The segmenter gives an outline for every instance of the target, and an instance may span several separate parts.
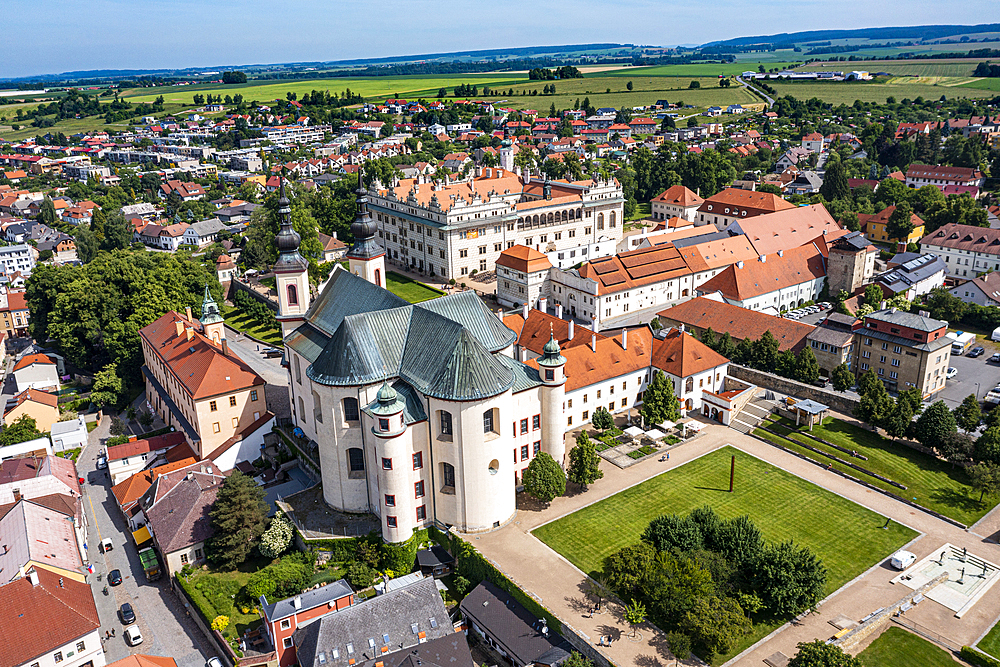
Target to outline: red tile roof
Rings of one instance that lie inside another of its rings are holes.
[[[676,185],[669,188],[653,199],[654,202],[660,202],[678,205],[684,207],[700,206],[705,200],[694,192],[682,185]]]
[[[733,216],[745,214],[746,217],[795,208],[795,206],[777,195],[770,193],[732,188],[728,188],[704,200],[698,211],[718,215],[726,215]],[[728,206],[729,212],[725,212]]]
[[[546,270],[552,266],[546,255],[530,247],[522,245],[516,245],[503,251],[496,261],[496,265],[527,273]]]
[[[43,354],[33,354],[31,355],[26,355],[19,360],[15,365],[13,369],[15,371],[22,369],[37,363],[38,364],[55,365],[55,362],[49,357]]]
[[[8,414],[13,410],[27,401],[35,402],[55,408],[58,408],[58,396],[54,394],[37,389],[28,389],[13,397],[8,403],[4,412],[4,415]]]
[[[550,334],[554,335],[561,348],[566,349],[580,345],[590,345],[593,332],[588,328],[579,325],[574,326],[574,337],[569,339],[569,322],[536,309],[531,309],[526,322],[520,313],[512,314],[503,318],[504,324],[519,334],[517,344],[521,347],[539,355],[543,353],[543,348],[550,338]],[[603,335],[597,334],[598,339],[605,339]]]
[[[0,587],[0,666],[9,667],[30,663],[52,650],[72,642],[101,627],[90,585],[67,578],[60,578],[58,574],[41,568],[35,568],[39,583],[34,587],[27,576]]]
[[[655,339],[652,357],[652,365],[676,377],[685,378],[728,363],[727,359],[696,339],[693,335],[675,329],[667,334],[665,339]]]
[[[692,272],[680,252],[670,243],[628,251],[617,255],[588,262],[582,265],[578,271],[581,277],[596,280],[599,295],[616,292],[644,285],[662,282]]]
[[[137,654],[128,656],[120,660],[108,664],[107,667],[177,667],[175,660],[170,657]]]
[[[672,307],[657,314],[668,324],[676,325],[683,324],[701,331],[710,327],[719,334],[728,332],[735,342],[748,338],[755,341],[766,331],[770,330],[779,343],[779,349],[797,351],[805,345],[807,336],[816,327],[789,319],[773,316],[705,298],[699,297]]]
[[[730,301],[744,301],[751,298],[820,278],[826,275],[824,256],[814,244],[782,251],[782,255],[772,254],[763,256],[765,261],[753,260],[731,265],[698,287],[699,292],[704,294],[719,291]]]
[[[627,348],[623,348],[620,339],[598,337],[595,351],[588,345],[580,345],[561,351],[567,361],[563,369],[567,379],[565,387],[567,392],[633,372],[645,372],[649,366],[652,347],[652,334],[647,326],[628,331]],[[527,365],[537,368],[537,359],[528,359]]]
[[[176,431],[146,439],[142,439],[111,446],[107,448],[107,457],[110,462],[162,449],[167,449],[185,442],[183,433]]]

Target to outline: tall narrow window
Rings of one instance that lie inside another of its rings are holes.
[[[297,290],[296,286],[293,284],[288,284],[287,287],[287,299],[288,305],[298,305]]]
[[[382,287],[381,273],[381,269],[376,269],[375,272],[375,284],[378,286]]]
[[[319,423],[323,423],[322,404],[321,398],[317,392],[313,391],[312,393],[314,414],[314,420]]]
[[[442,478],[444,487],[455,487],[455,471],[453,466],[448,463],[442,463]]]
[[[363,472],[365,468],[364,454],[362,449],[358,448],[349,448],[347,451],[350,472]]]
[[[301,373],[301,369],[299,360],[298,356],[293,356],[293,362],[297,384],[302,384]]]
[[[348,397],[343,399],[344,420],[349,421],[359,421],[359,407],[357,399],[352,397]]]
[[[449,437],[453,435],[452,417],[451,413],[443,410],[440,413],[440,435]]]

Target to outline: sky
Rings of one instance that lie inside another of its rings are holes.
[[[766,0],[613,0],[543,0],[500,2],[477,0],[153,0],[3,0],[4,36],[0,41],[0,78],[96,69],[150,69],[333,60],[510,47],[608,42],[659,45],[696,44],[741,36],[821,29],[850,29],[871,27],[873,20],[883,25],[911,25],[953,23],[987,23],[1000,21],[1000,4],[993,0],[966,0],[959,14],[942,13],[940,0],[895,0],[882,6],[890,11],[873,12],[870,0],[801,0],[797,2]]]

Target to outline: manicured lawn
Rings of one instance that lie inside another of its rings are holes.
[[[992,627],[988,634],[983,639],[979,641],[976,647],[982,651],[991,655],[996,658],[1000,659],[1000,622]]]
[[[889,627],[863,651],[857,656],[865,667],[946,667],[959,665],[948,652],[936,645],[899,627]]]
[[[230,308],[223,306],[223,316],[226,324],[232,328],[264,341],[272,345],[280,346],[283,345],[280,329],[276,327],[272,328],[265,328],[258,325],[251,319],[236,308]]]
[[[651,204],[647,202],[637,204],[634,214],[628,220],[639,220],[647,218],[651,216]]]
[[[733,448],[726,447],[534,530],[536,536],[585,572],[594,573],[600,571],[606,558],[619,549],[639,540],[642,532],[652,519],[663,513],[685,514],[698,507],[709,505],[724,519],[748,514],[768,540],[792,540],[814,550],[829,571],[826,592],[830,593],[884,558],[917,535],[913,530],[892,522],[888,530],[881,530],[886,521],[882,516]],[[780,619],[757,621],[752,632],[731,654],[716,657],[715,664],[721,664],[770,632],[784,621]],[[734,494],[728,492],[731,455],[736,455],[736,480]]]
[[[819,426],[814,426],[813,435],[868,457],[868,461],[858,460],[852,462],[906,486],[906,491],[885,484],[855,471],[851,473],[901,496],[914,499],[917,503],[968,525],[972,524],[983,516],[997,503],[988,499],[979,504],[979,494],[968,485],[968,477],[963,469],[884,438],[869,431],[839,420],[828,418]],[[850,456],[799,434],[797,439],[811,446],[834,454],[847,460]],[[810,456],[826,463],[828,460],[811,452]],[[794,428],[793,422],[783,420],[784,425]]]
[[[386,286],[389,291],[411,303],[418,303],[439,297],[444,293],[395,272],[390,271],[386,273]]]

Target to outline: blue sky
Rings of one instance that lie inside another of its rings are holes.
[[[868,27],[874,20],[884,25],[912,25],[942,23],[984,23],[1000,21],[997,0],[967,0],[959,14],[942,13],[940,0],[897,0],[880,6],[890,11],[873,11],[869,0],[820,1],[664,0],[534,0],[530,2],[487,2],[483,0],[240,0],[4,0],[4,37],[0,42],[0,78],[88,69],[139,69],[326,60],[521,46],[605,42],[663,45],[698,43],[747,35],[831,28],[844,29]]]

